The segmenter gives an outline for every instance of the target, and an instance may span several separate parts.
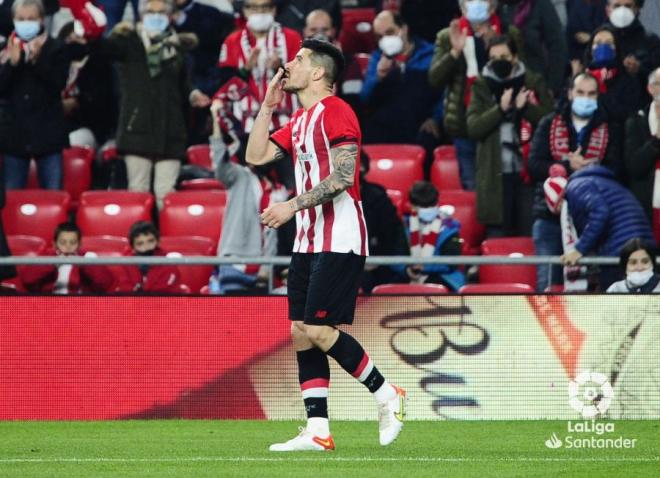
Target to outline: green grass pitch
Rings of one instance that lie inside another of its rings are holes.
[[[660,421],[633,421],[615,422],[615,432],[601,436],[636,438],[635,449],[548,449],[544,442],[555,433],[562,439],[567,435],[567,421],[413,421],[407,423],[399,439],[388,448],[378,445],[377,424],[373,422],[332,422],[332,431],[338,449],[333,452],[308,452],[277,454],[268,451],[269,443],[286,440],[296,434],[300,423],[265,421],[219,421],[156,420],[150,421],[66,422],[0,422],[0,477],[291,477],[415,477],[546,477],[658,477],[660,472]]]

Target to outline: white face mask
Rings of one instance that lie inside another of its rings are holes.
[[[268,31],[274,22],[274,17],[272,13],[254,13],[248,17],[247,23],[247,27],[251,30],[257,32],[263,32]]]
[[[630,286],[634,287],[638,287],[642,286],[648,282],[653,276],[653,269],[647,269],[642,271],[635,271],[627,273],[626,280]]]
[[[386,35],[381,38],[378,45],[382,52],[387,56],[394,56],[399,54],[403,49],[403,41],[401,37],[397,35]]]
[[[625,28],[629,26],[633,22],[635,18],[635,14],[630,8],[623,6],[615,8],[611,12],[609,18],[610,22],[617,28]]]
[[[438,207],[428,207],[424,208],[418,208],[418,216],[421,221],[425,223],[429,223],[433,221],[438,217],[439,209]]]

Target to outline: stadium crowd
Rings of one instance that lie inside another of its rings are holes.
[[[537,265],[527,285],[534,291],[585,290],[625,292],[626,262],[636,250],[623,250],[630,239],[651,258],[660,239],[660,11],[658,1],[622,0],[141,0],[97,0],[0,0],[0,143],[3,220],[0,224],[0,253],[10,255],[17,236],[39,235],[13,226],[9,197],[16,191],[34,188],[69,191],[74,202],[31,252],[45,255],[95,253],[85,242],[88,231],[79,219],[86,203],[68,166],[73,151],[91,151],[87,189],[113,192],[130,191],[154,194],[143,217],[132,218],[120,233],[100,232],[120,237],[120,254],[165,255],[177,247],[158,248],[162,236],[200,236],[195,225],[173,233],[165,220],[177,191],[199,193],[186,207],[190,214],[218,224],[204,251],[180,251],[234,257],[289,255],[294,237],[293,223],[274,232],[259,223],[259,211],[294,194],[294,173],[290,160],[257,167],[245,165],[245,145],[269,82],[279,68],[293,59],[303,38],[313,36],[333,43],[344,51],[347,66],[335,91],[355,109],[364,132],[360,184],[371,254],[424,257],[481,253],[509,238],[526,239],[530,249],[524,254],[561,256],[563,266]],[[263,290],[268,268],[237,265],[203,269],[201,282],[193,284],[175,268],[21,267],[12,286],[20,290],[61,293],[82,291],[247,293]],[[366,268],[361,288],[367,293],[386,283],[441,284],[452,292],[480,279],[476,268],[418,265]],[[272,117],[272,133],[285,124],[299,106],[294,95],[285,95]],[[621,268],[582,266],[578,259],[588,255],[618,257],[627,254]],[[221,213],[214,219],[196,209],[223,190]],[[14,270],[3,267],[0,276],[9,288]],[[277,271],[276,286],[286,287],[286,269]],[[628,291],[653,290],[642,286],[638,277]],[[146,237],[155,246],[142,249],[136,244]],[[411,153],[396,152],[400,145],[414,145]]]

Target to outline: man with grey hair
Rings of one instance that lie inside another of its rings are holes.
[[[655,238],[660,244],[660,101],[660,68],[656,68],[648,77],[647,91],[653,99],[651,104],[626,121],[626,136],[624,160],[624,165],[629,181],[629,187],[641,204],[652,223]]]

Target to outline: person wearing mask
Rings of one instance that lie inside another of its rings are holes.
[[[656,257],[655,248],[640,238],[633,238],[626,243],[621,250],[619,264],[625,275],[625,279],[614,283],[607,289],[606,293],[660,293],[660,276],[655,272],[656,266]]]
[[[552,110],[552,98],[541,76],[527,69],[526,64],[520,61],[516,44],[510,37],[503,35],[492,38],[487,45],[486,50],[489,60],[482,71],[482,76],[475,81],[467,114],[467,131],[470,138],[477,142],[476,165],[477,219],[487,226],[487,237],[508,236],[526,236],[531,234],[532,220],[531,212],[532,192],[527,163],[529,147],[533,130],[544,115]]]
[[[629,186],[644,209],[653,226],[654,234],[656,241],[660,242],[660,82],[660,68],[656,68],[649,76],[647,90],[653,100],[650,105],[639,111],[637,115],[630,117],[626,123],[624,166],[629,182]]]
[[[58,294],[72,294],[96,292],[111,292],[114,282],[114,277],[106,265],[82,266],[67,264],[60,265],[45,265],[23,266],[20,276],[22,281],[28,291]],[[42,256],[81,256],[81,230],[73,223],[61,223],[55,229],[52,249],[48,249]],[[87,252],[85,256],[96,257],[95,253]]]
[[[441,138],[442,105],[440,92],[428,84],[428,70],[433,54],[433,45],[412,34],[400,15],[386,9],[375,17],[373,24],[374,33],[379,39],[379,48],[372,53],[360,95],[367,112],[363,121],[363,139],[365,144],[376,143],[410,143],[422,145],[427,151],[426,170],[430,169],[433,150]]]
[[[567,99],[556,112],[549,114],[542,119],[534,133],[529,156],[529,169],[531,178],[534,182],[533,219],[532,235],[537,255],[560,255],[562,251],[561,230],[558,216],[550,213],[546,207],[543,183],[549,176],[560,176],[567,177],[591,164],[602,164],[618,175],[621,169],[622,132],[616,124],[610,124],[598,103],[599,89],[598,80],[586,71],[573,78]],[[550,285],[548,265],[540,263],[537,267],[537,290],[542,292]],[[561,283],[561,268],[555,266],[552,270],[552,284]]]
[[[0,53],[0,106],[3,110],[2,131],[0,138],[0,154],[4,155],[4,176],[7,189],[23,189],[27,184],[30,160],[35,157],[39,184],[44,189],[60,189],[62,185],[62,149],[68,146],[68,134],[65,125],[61,94],[66,84],[69,70],[69,54],[62,41],[49,37],[44,25],[44,7],[41,0],[16,0],[12,7],[14,30],[8,38],[6,47]]]
[[[497,4],[496,0],[460,0],[460,4],[462,16],[457,20],[452,21],[449,27],[437,33],[433,57],[428,72],[428,78],[431,85],[436,88],[445,90],[443,121],[445,131],[453,138],[458,161],[462,186],[467,190],[474,190],[476,185],[475,170],[476,142],[467,137],[466,113],[470,98],[472,85],[489,59],[485,52],[485,44],[492,37],[505,33],[512,37],[520,49],[522,42],[519,30],[514,27],[504,28],[495,11]]]
[[[169,0],[149,0],[143,3],[140,22],[135,27],[128,23],[119,23],[108,36],[90,44],[92,49],[119,63],[119,79],[121,99],[117,132],[117,151],[125,157],[129,191],[150,191],[153,177],[153,188],[158,208],[162,208],[164,196],[173,190],[181,167],[181,161],[186,158],[187,135],[186,128],[186,102],[195,107],[205,108],[211,102],[206,95],[192,87],[188,79],[186,67],[186,54],[198,44],[195,34],[183,33],[177,34],[171,25],[173,5]]]
[[[660,38],[654,34],[647,32],[639,20],[639,9],[643,6],[644,0],[607,0],[606,13],[609,20],[606,24],[613,29],[617,37],[617,44],[620,56],[623,60],[623,65],[628,73],[636,77],[642,87],[651,71],[660,65]]]
[[[180,274],[178,268],[172,265],[153,265],[141,264],[139,265],[123,265],[120,271],[116,292],[159,293],[181,293]],[[166,253],[159,247],[159,232],[152,223],[145,221],[138,221],[131,226],[128,237],[133,256],[140,257],[165,257]]]

